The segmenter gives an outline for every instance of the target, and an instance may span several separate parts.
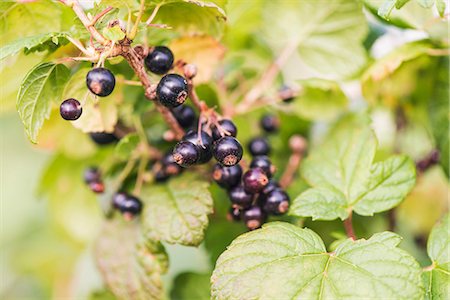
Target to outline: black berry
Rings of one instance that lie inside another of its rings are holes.
[[[241,216],[242,212],[241,209],[240,209],[236,207],[230,207],[229,211],[227,215],[227,219],[230,221],[239,221],[241,220]]]
[[[163,182],[169,179],[170,177],[170,175],[166,173],[164,169],[159,169],[159,170],[155,172],[154,176],[154,180],[157,182]]]
[[[248,170],[243,176],[243,184],[246,192],[253,194],[259,193],[269,182],[269,180],[265,172],[260,168],[255,168]]]
[[[117,142],[118,141],[117,137],[113,134],[104,132],[100,132],[96,133],[91,133],[89,134],[91,138],[96,144],[101,145],[105,145]]]
[[[172,152],[169,152],[164,155],[161,161],[162,166],[161,170],[165,173],[170,176],[173,175],[177,175],[182,172],[182,168],[174,161]]]
[[[266,215],[264,211],[258,206],[253,206],[243,211],[242,215],[242,219],[243,219],[248,229],[253,230],[261,227],[262,225],[265,221],[267,216]]]
[[[279,119],[277,116],[269,114],[265,115],[261,118],[260,123],[261,128],[266,132],[271,133],[278,131],[280,123]]]
[[[148,69],[153,73],[161,75],[167,73],[171,69],[174,59],[172,51],[168,48],[164,46],[158,46],[154,48],[154,49],[145,59],[145,64]]]
[[[113,92],[115,85],[115,78],[112,72],[107,69],[103,68],[94,68],[87,73],[86,79],[86,83],[89,90],[94,94],[101,97],[105,97],[109,95]]]
[[[246,192],[243,186],[240,185],[233,188],[229,191],[229,196],[230,200],[235,207],[239,207],[243,208],[250,207],[252,204],[253,199],[253,195],[249,193]]]
[[[268,142],[265,138],[261,137],[256,137],[258,138],[253,138],[250,142],[248,146],[249,151],[253,156],[262,155],[267,155],[269,154],[271,150],[270,146]]]
[[[117,192],[119,193],[115,193],[112,197],[112,206],[116,209],[120,210],[121,206],[122,207],[126,200],[128,196],[127,194],[122,192]]]
[[[215,142],[213,152],[214,156],[219,163],[225,166],[232,166],[238,164],[241,159],[243,154],[243,150],[241,145],[234,137],[230,137],[226,136],[221,138]]]
[[[185,105],[181,105],[177,107],[172,109],[172,112],[174,116],[179,124],[179,125],[185,129],[187,129],[191,127],[195,124],[197,118],[194,110],[192,107]]]
[[[227,131],[222,133],[225,135],[236,137],[237,135],[237,128],[233,122],[231,120],[227,119],[224,119],[218,122],[222,130]],[[222,136],[221,132],[220,131],[215,125],[212,129],[212,131],[213,139],[216,140],[220,139]]]
[[[261,168],[266,174],[268,178],[271,178],[275,172],[277,168],[273,165],[268,157],[264,155],[258,155],[260,156],[255,156],[252,160],[250,166],[250,168]]]
[[[177,74],[168,74],[162,77],[157,87],[156,93],[159,100],[164,106],[172,108],[176,107],[184,103],[188,95],[188,87],[186,79],[181,76]]]
[[[199,154],[198,164],[202,164],[208,162],[212,157],[213,140],[212,140],[211,136],[204,131],[200,131],[200,139],[202,140],[199,140],[199,136],[198,131],[190,130],[192,131],[187,132],[183,138],[183,140],[188,141],[192,143],[197,146]]]
[[[175,162],[179,165],[183,167],[187,167],[192,165],[198,162],[200,156],[199,151],[197,146],[192,143],[188,141],[181,141],[179,142],[178,142],[173,151],[173,158]]]
[[[280,188],[279,187],[279,184],[273,180],[270,180],[268,184],[262,189],[261,194],[264,196],[268,195],[270,193],[276,189]]]
[[[275,189],[264,197],[264,201],[263,208],[267,213],[278,215],[279,214],[283,214],[287,212],[289,207],[289,196],[282,190],[278,188],[279,189]]]
[[[60,106],[60,114],[63,119],[71,121],[76,120],[81,116],[82,112],[82,108],[80,102],[75,99],[71,98],[62,102]]]
[[[119,208],[118,208],[121,213],[125,215],[125,217],[130,218],[140,214],[142,207],[143,206],[141,201],[137,198],[133,196],[129,195],[127,195],[127,196],[121,204]]]
[[[236,186],[240,183],[242,175],[242,169],[240,165],[239,164],[229,167],[223,166],[219,164],[214,165],[213,174],[213,178],[218,185],[226,189],[229,189]]]
[[[84,173],[84,180],[86,184],[88,184],[92,182],[97,182],[101,181],[101,174],[99,170],[95,167],[90,167],[86,169]]]
[[[295,98],[295,91],[291,88],[288,86],[285,85],[281,87],[278,93],[278,94],[280,98],[283,102],[288,103],[292,102]]]
[[[95,193],[103,193],[105,189],[103,182],[99,181],[96,181],[88,183],[89,188]]]

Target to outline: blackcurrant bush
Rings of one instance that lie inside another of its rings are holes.
[[[251,140],[248,146],[249,151],[253,156],[262,155],[267,155],[270,153],[271,149],[267,139],[266,139],[262,137],[256,137]]]
[[[226,136],[221,138],[215,142],[213,152],[214,156],[219,163],[225,166],[232,166],[238,164],[241,159],[243,154],[243,150],[241,145],[234,137],[230,137]]]
[[[278,131],[280,123],[279,119],[277,116],[270,114],[266,114],[268,115],[265,115],[261,118],[260,123],[261,128],[266,132],[271,133]]]
[[[185,105],[181,105],[177,107],[172,109],[172,112],[177,121],[182,128],[187,129],[192,127],[195,123],[197,119],[194,109],[192,107]]]
[[[268,157],[264,155],[254,156],[250,164],[250,168],[261,168],[266,174],[268,178],[271,178],[275,172],[277,168],[273,165]]]
[[[209,134],[202,130],[199,137],[198,131],[190,130],[191,131],[187,132],[183,138],[183,140],[188,141],[192,143],[197,146],[198,150],[200,156],[199,157],[198,164],[202,164],[208,162],[212,157],[213,140]],[[201,142],[199,139],[200,136]]]
[[[62,102],[60,106],[60,114],[63,119],[71,121],[76,120],[81,116],[82,112],[82,108],[80,102],[75,99],[71,98]]]
[[[164,46],[156,46],[151,53],[149,53],[145,59],[145,64],[148,69],[153,73],[161,75],[167,73],[171,68],[174,60],[174,56],[171,50]]]
[[[240,165],[239,164],[229,167],[223,166],[219,164],[214,165],[213,174],[213,178],[218,185],[226,189],[229,189],[236,186],[240,183],[242,175],[242,169]]]
[[[90,167],[86,169],[84,173],[84,180],[86,184],[88,184],[92,182],[97,182],[101,181],[101,174],[99,170],[95,167]]]
[[[177,74],[168,74],[161,78],[161,79],[157,86],[156,93],[160,103],[167,107],[173,108],[178,106],[182,104],[186,101],[188,94],[188,87],[186,79],[181,76]]]
[[[103,193],[105,189],[103,182],[99,181],[95,181],[88,183],[89,188],[95,193]]]
[[[245,208],[251,206],[253,201],[253,195],[249,193],[246,192],[243,186],[240,185],[233,188],[229,191],[229,196],[230,200],[235,207]]]
[[[94,68],[87,73],[86,79],[86,83],[89,90],[94,94],[101,97],[105,97],[109,95],[113,92],[115,85],[115,78],[112,72],[105,68]]]
[[[94,133],[89,133],[89,134],[91,138],[96,144],[101,145],[105,145],[117,142],[119,140],[118,139],[115,135],[111,133],[101,132],[96,132]]]
[[[141,212],[143,205],[140,199],[130,195],[127,195],[127,196],[122,204],[120,205],[119,210],[127,217],[133,217],[137,215]]]
[[[246,192],[251,194],[255,194],[260,192],[269,182],[269,180],[265,172],[260,168],[253,168],[244,173],[243,178],[243,184]]]
[[[246,225],[248,229],[253,230],[260,228],[265,221],[267,217],[267,216],[263,210],[258,206],[253,206],[243,211],[242,216],[242,218]]]
[[[230,221],[240,221],[241,219],[242,210],[237,207],[230,207],[229,212],[227,214],[227,219]]]
[[[225,135],[236,137],[237,135],[237,129],[236,125],[230,120],[228,119],[224,119],[218,122],[221,128],[222,129],[226,131],[227,133],[224,132]],[[222,135],[219,129],[215,126],[212,128],[212,132],[213,138],[215,140],[221,139]]]
[[[277,215],[286,213],[288,211],[289,207],[289,196],[284,191],[279,188],[278,188],[267,194],[264,198],[264,200],[263,209],[268,213]]]
[[[198,162],[200,156],[199,151],[197,146],[192,143],[188,141],[181,141],[179,142],[178,142],[173,151],[173,158],[175,162],[179,165],[183,167],[187,167],[192,165]]]

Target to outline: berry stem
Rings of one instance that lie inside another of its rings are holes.
[[[99,13],[95,16],[92,19],[90,25],[93,26],[104,16],[114,9],[113,7],[107,7],[106,9]]]
[[[134,157],[131,157],[127,162],[125,166],[119,175],[114,183],[114,190],[117,191],[121,188],[122,184],[129,175],[133,169],[137,161],[138,160]]]
[[[192,79],[188,79],[188,89],[189,97],[193,103],[198,109],[200,113],[208,109],[208,108],[199,98],[195,90],[194,84]]]
[[[289,139],[290,147],[292,152],[288,162],[285,170],[281,177],[279,182],[280,186],[284,189],[288,187],[293,181],[296,173],[304,156],[306,149],[306,143],[303,137],[298,135],[294,135]]]
[[[143,184],[144,183],[146,167],[148,162],[148,158],[149,157],[145,156],[140,159],[138,168],[137,177],[135,185],[133,192],[134,195],[136,196],[140,195]]]
[[[140,6],[138,14],[136,20],[132,29],[128,36],[130,40],[133,40],[135,37],[137,33],[140,21],[141,21],[145,8],[145,0],[141,0],[140,2]]]
[[[156,16],[157,13],[164,2],[160,2],[162,3],[158,3],[155,7],[152,13],[146,22],[147,26],[150,26],[153,20]]]
[[[353,240],[353,241],[357,239],[357,238],[354,232],[352,221],[352,212],[350,212],[348,218],[343,221],[344,227],[346,231],[347,236]]]

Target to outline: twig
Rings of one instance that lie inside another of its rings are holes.
[[[114,183],[114,190],[117,191],[119,190],[122,184],[131,172],[133,169],[137,160],[135,157],[131,157],[127,162],[124,168],[119,175]]]
[[[192,79],[191,79],[189,80],[188,81],[188,91],[189,97],[194,105],[195,105],[200,112],[204,111],[205,110],[205,106],[204,104],[199,98],[195,90],[194,84]]]
[[[292,153],[290,157],[285,170],[279,182],[281,188],[287,188],[292,182],[298,169],[306,151],[307,146],[307,142],[301,135],[295,135],[291,137],[289,142]]]
[[[145,156],[140,159],[135,186],[133,192],[134,195],[138,196],[140,195],[143,184],[145,177],[145,173],[148,161],[148,157]]]
[[[104,16],[115,8],[111,7],[107,7],[107,8],[95,16],[94,17],[91,21],[90,25],[93,26]]]
[[[351,211],[348,217],[348,218],[343,221],[344,226],[347,236],[353,240],[356,240],[357,238],[354,232],[352,221],[352,213]]]
[[[243,101],[237,106],[236,111],[238,113],[244,113],[262,94],[265,88],[273,82],[283,66],[291,55],[297,49],[298,45],[298,41],[294,41],[287,44],[276,60],[272,63],[264,73],[260,79],[248,93],[244,97]]]
[[[99,33],[95,27],[91,24],[91,22],[85,13],[78,0],[58,0],[67,6],[71,7],[77,16],[86,28],[90,33],[93,38],[103,45],[105,45],[109,44],[109,42],[103,35]]]
[[[163,2],[159,3],[155,6],[155,7],[152,13],[146,22],[146,25],[149,26],[151,25],[151,23],[155,17],[160,8],[163,4]]]
[[[141,0],[140,3],[140,7],[137,18],[131,31],[129,35],[129,37],[132,41],[133,40],[137,33],[138,27],[145,9],[145,0]]]

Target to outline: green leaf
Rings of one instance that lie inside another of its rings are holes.
[[[365,65],[366,55],[363,42],[368,31],[367,21],[363,14],[361,2],[355,1],[337,0],[327,2],[325,6],[321,1],[266,1],[263,11],[263,24],[264,36],[275,53],[279,53],[289,45],[297,45],[301,60],[310,67],[325,77],[331,79],[345,78],[353,75]]]
[[[189,272],[183,273],[177,276],[174,281],[173,286],[171,293],[171,300],[210,300],[210,294],[209,287],[210,289],[210,284],[209,280],[210,276],[209,274],[200,274]]]
[[[209,184],[205,181],[200,180],[191,175],[186,174],[171,180],[167,184],[161,185],[156,184],[144,186],[141,195],[142,200],[145,202],[143,214],[143,226],[145,234],[152,239],[165,241],[169,243],[174,243],[197,246],[202,242],[206,228],[208,224],[208,214],[212,213],[212,199],[208,188]]]
[[[347,109],[348,102],[347,98],[336,82],[319,79],[308,79],[300,82],[301,90],[292,105],[294,113],[306,119],[315,120],[329,120],[334,118]]]
[[[143,240],[138,225],[132,222],[128,223],[120,219],[105,221],[105,222],[96,243],[95,250],[97,264],[105,281],[110,289],[118,299],[161,299],[163,294],[161,275],[167,272],[168,266],[168,258],[163,246],[160,243],[147,240]]]
[[[354,211],[361,215],[372,215],[377,212],[385,211],[399,204],[406,196],[415,184],[415,166],[411,159],[404,156],[392,157],[382,162],[373,163],[377,142],[375,136],[370,128],[368,119],[364,116],[348,116],[339,122],[327,136],[324,143],[312,152],[302,165],[301,172],[303,177],[312,187],[301,194],[295,199],[289,213],[298,216],[309,216],[315,219],[332,220],[337,218],[346,219],[349,214]]]
[[[51,103],[56,101],[61,98],[62,91],[69,77],[70,73],[69,69],[62,64],[42,63],[33,68],[26,76],[21,85],[17,99],[17,108],[20,117],[25,127],[26,132],[30,140],[35,144],[38,133],[43,124],[44,120],[49,118],[51,107]]]
[[[117,25],[113,27],[107,27],[103,29],[103,33],[104,37],[111,41],[117,42],[125,38],[125,34],[120,27],[120,26]]]
[[[426,291],[426,299],[450,299],[450,216],[448,213],[433,229],[430,235],[427,246],[427,251],[429,256],[433,262],[431,266],[424,269],[423,277]]]
[[[334,252],[327,253],[324,244],[318,235],[309,229],[303,229],[287,223],[276,222],[265,224],[261,229],[242,235],[236,239],[220,257],[211,278],[211,287],[212,299],[375,299],[420,299],[423,292],[420,267],[412,256],[397,247],[402,238],[391,232],[377,233],[367,240],[362,239],[356,241],[348,240],[340,244]]]
[[[117,144],[115,148],[115,155],[121,159],[125,160],[129,158],[131,153],[135,150],[138,145],[140,140],[138,135],[135,133],[131,133],[129,134],[128,134],[120,140]]]
[[[26,54],[37,51],[38,52],[48,50],[52,51],[56,49],[60,46],[68,43],[65,33],[47,33],[40,35],[22,38],[0,48],[0,60],[1,60],[9,56],[14,55],[18,53],[22,50],[24,50]]]

